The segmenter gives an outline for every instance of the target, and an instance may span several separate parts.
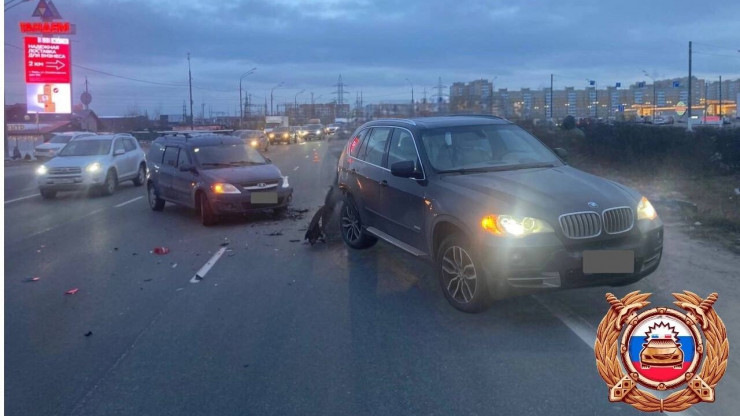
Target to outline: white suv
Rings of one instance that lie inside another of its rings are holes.
[[[146,176],[145,154],[134,137],[128,134],[106,134],[102,135],[85,136],[73,139],[52,159],[37,169],[37,177],[39,189],[43,198],[54,198],[59,191],[70,191],[93,188],[101,190],[104,195],[111,195],[121,181],[132,180],[135,186],[140,186],[145,182]]]
[[[55,157],[58,152],[71,140],[77,138],[87,136],[94,136],[96,133],[86,132],[60,132],[53,135],[49,141],[35,147],[34,152],[35,159],[49,159]]]

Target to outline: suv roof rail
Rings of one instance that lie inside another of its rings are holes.
[[[178,138],[175,136],[183,136],[186,142],[187,140],[193,136],[189,133],[187,133],[179,131],[160,131],[156,133],[163,135],[161,136],[171,136],[174,138]]]
[[[384,118],[380,119],[376,119],[371,121],[380,121],[389,122],[387,121],[394,122],[400,122],[409,124],[415,126],[417,125],[414,121],[410,119],[401,118],[395,119],[397,118]]]
[[[499,116],[484,114],[450,114],[449,117],[477,117],[494,119],[503,120],[507,120],[504,118]]]

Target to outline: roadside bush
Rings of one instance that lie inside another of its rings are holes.
[[[622,123],[612,125],[606,124],[589,124],[581,129],[563,130],[529,125],[524,127],[551,148],[560,147],[566,148],[575,160],[584,159],[597,163],[618,165],[622,167],[640,169],[646,174],[654,174],[666,168],[676,169],[699,176],[735,173],[740,171],[740,129],[702,127],[689,132],[682,126],[673,127],[663,126],[645,126]]]

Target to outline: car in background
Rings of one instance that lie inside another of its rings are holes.
[[[61,133],[56,133],[46,142],[35,147],[34,152],[34,157],[41,160],[54,158],[60,150],[71,140],[78,137],[90,136],[94,136],[96,133],[88,132],[59,132]]]
[[[289,144],[293,140],[291,132],[289,127],[285,127],[281,126],[276,128],[267,135],[271,144],[280,143],[284,143]]]
[[[264,132],[257,130],[237,130],[232,133],[232,135],[241,138],[244,142],[248,144],[252,147],[260,150],[263,152],[267,152],[269,149],[269,140],[267,136]]]
[[[290,186],[288,180],[274,164],[251,146],[238,138],[213,135],[190,136],[177,134],[160,137],[154,141],[146,157],[149,168],[147,179],[147,198],[152,211],[162,211],[167,201],[195,209],[203,225],[207,226],[215,224],[221,216],[232,214],[245,214],[270,208],[278,213],[286,210],[292,198],[293,190]]]
[[[326,126],[325,131],[327,135],[332,135],[339,129],[341,125],[336,123],[333,123]]]
[[[306,126],[306,133],[304,137],[306,141],[321,140],[325,137],[324,127],[320,124],[310,124]]]
[[[74,191],[86,189],[97,189],[105,195],[110,195],[114,193],[119,183],[130,179],[136,187],[145,183],[146,173],[145,154],[134,137],[128,134],[106,134],[104,135],[87,135],[78,137],[72,140],[53,158],[37,168],[37,181],[41,196],[46,199],[54,198],[59,191]]]
[[[656,125],[673,124],[675,120],[674,119],[673,117],[669,116],[656,116],[652,122],[652,123]]]
[[[340,212],[340,233],[346,245],[356,249],[369,248],[381,239],[434,264],[443,293],[454,307],[465,312],[478,312],[487,308],[493,299],[556,288],[631,284],[654,272],[661,261],[663,245],[663,224],[649,201],[638,192],[620,184],[578,170],[565,163],[567,155],[564,149],[551,150],[522,128],[506,120],[491,116],[450,116],[412,119],[375,120],[361,126],[348,141],[338,161],[338,186],[344,196]]]

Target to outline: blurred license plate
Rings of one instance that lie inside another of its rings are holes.
[[[251,204],[277,204],[278,198],[277,192],[253,192],[251,195]]]
[[[611,273],[615,274],[628,273],[634,273],[634,251],[630,250],[601,250],[597,251],[583,251],[583,273],[587,274],[604,273]]]
[[[74,179],[68,179],[64,178],[66,179],[58,179],[54,180],[55,183],[62,184],[69,184],[74,183]]]

